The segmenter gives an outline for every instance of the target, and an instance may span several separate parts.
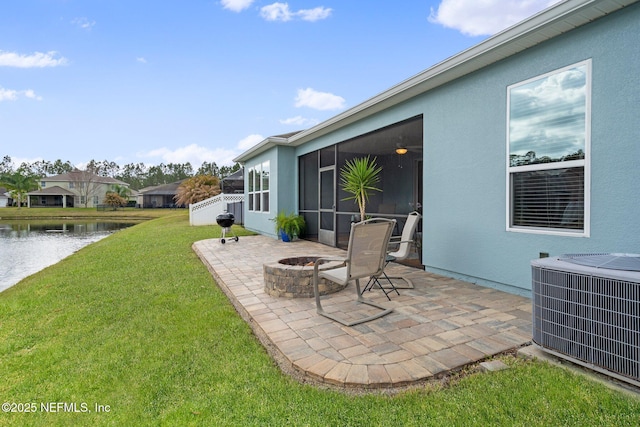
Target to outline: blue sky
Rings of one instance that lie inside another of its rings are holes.
[[[147,165],[190,162],[196,170],[204,160],[230,166],[233,158],[268,136],[305,129],[346,110],[547,7],[558,0],[405,0],[401,1],[305,0],[283,2],[252,0],[5,0],[0,5],[0,157],[10,155],[16,167],[22,162],[68,160],[80,168],[91,159],[114,161],[120,165],[143,162]]]

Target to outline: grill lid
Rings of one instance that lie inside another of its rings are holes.
[[[234,216],[232,213],[224,212],[216,216],[217,221],[218,220],[234,220]]]
[[[230,227],[234,224],[235,220],[234,215],[231,213],[225,212],[218,215],[217,214],[216,220],[217,224],[221,226],[222,227]]]
[[[640,271],[640,254],[616,253],[599,253],[597,254],[566,254],[559,257],[560,260],[575,264],[591,267],[627,271]]]

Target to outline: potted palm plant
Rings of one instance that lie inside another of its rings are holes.
[[[347,160],[340,172],[341,184],[344,191],[351,194],[342,200],[353,200],[357,203],[359,208],[361,221],[366,219],[366,204],[369,199],[369,195],[371,191],[383,191],[376,186],[380,180],[381,167],[377,166],[375,157],[372,159],[369,156]]]
[[[276,231],[284,242],[288,242],[301,235],[304,230],[306,224],[303,216],[292,213],[287,214],[283,211],[280,211],[275,218],[271,219],[275,222],[275,227]]]

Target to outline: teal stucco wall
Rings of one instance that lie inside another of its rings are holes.
[[[636,5],[601,19],[438,89],[422,97],[424,109],[424,263],[429,270],[483,284],[527,293],[531,288],[530,261],[544,251],[552,256],[567,253],[620,252],[640,253],[640,222],[636,220],[640,213],[640,171],[636,160],[640,154],[640,72],[640,51],[637,47],[637,36],[640,32],[640,6]],[[592,59],[590,237],[580,237],[510,232],[506,230],[507,215],[506,146],[507,118],[507,86],[588,59]]]
[[[297,206],[297,156],[316,150],[418,115],[423,115],[423,262],[427,270],[479,284],[528,295],[531,288],[530,261],[545,251],[552,256],[567,253],[615,252],[640,253],[640,170],[637,160],[640,154],[640,50],[637,43],[640,32],[640,5],[636,4],[541,44],[398,105],[322,136],[299,147],[276,147],[258,157],[272,160],[272,188],[278,188],[272,198],[272,214],[246,214],[247,228],[273,235],[273,224],[268,220],[280,209],[295,211]],[[507,231],[507,147],[507,86],[589,59],[592,67],[591,116],[591,152],[590,233],[588,237],[539,234]]]
[[[248,171],[252,167],[269,160],[270,170],[270,201],[269,212],[253,212],[248,210],[247,198],[245,195],[245,228],[252,231],[277,238],[273,219],[279,211],[283,210],[288,213],[297,212],[297,158],[293,148],[286,146],[275,146],[255,157],[245,163],[245,189],[248,188]]]

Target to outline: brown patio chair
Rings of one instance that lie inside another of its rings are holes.
[[[352,224],[346,258],[327,257],[318,259],[314,265],[313,283],[317,312],[321,315],[329,318],[347,326],[351,326],[373,320],[389,314],[392,310],[367,300],[362,297],[360,289],[360,279],[380,275],[384,269],[388,246],[392,231],[396,221],[382,218],[376,218]],[[381,310],[373,315],[354,320],[350,320],[334,314],[325,312],[321,304],[318,283],[321,278],[346,286],[349,282],[354,281],[356,286],[357,303],[363,303]],[[337,266],[320,270],[319,268],[323,263],[339,261]]]

